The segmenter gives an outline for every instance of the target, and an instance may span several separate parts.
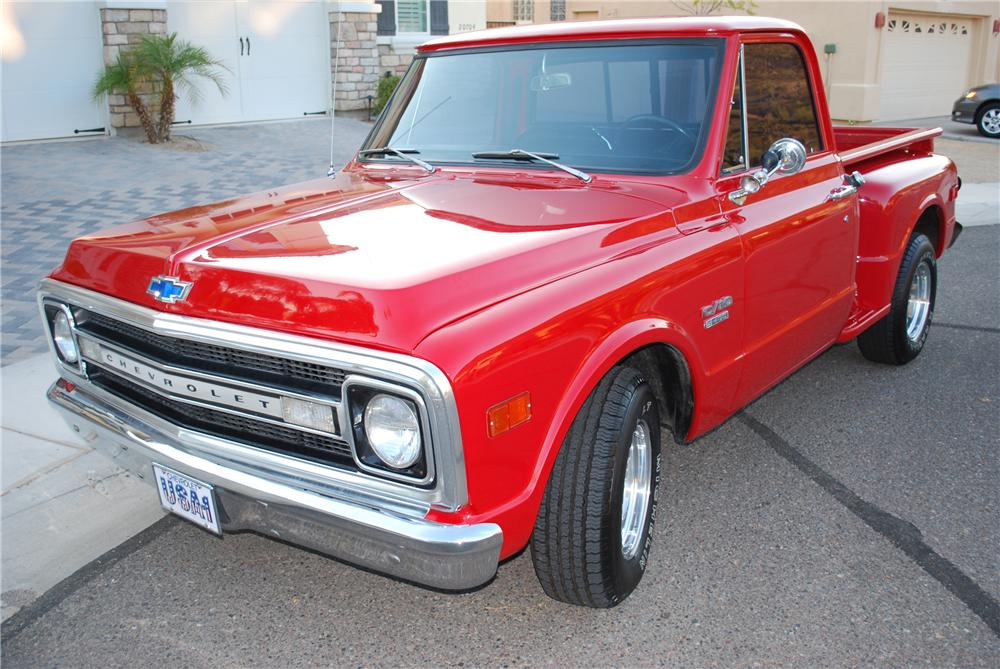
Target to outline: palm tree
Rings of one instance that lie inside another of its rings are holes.
[[[196,76],[213,82],[224,96],[228,92],[228,88],[219,69],[229,71],[220,61],[213,59],[204,48],[194,46],[189,42],[177,39],[177,32],[166,36],[154,35],[144,36],[133,52],[145,75],[161,86],[157,135],[161,141],[169,141],[175,110],[175,102],[178,90],[186,93],[194,102],[200,98],[200,92],[193,80]]]
[[[193,101],[199,100],[200,92],[193,81],[195,77],[205,78],[215,84],[224,96],[229,90],[219,69],[229,71],[220,61],[213,59],[205,49],[177,39],[177,33],[166,35],[145,35],[133,49],[119,53],[115,63],[107,66],[99,75],[92,92],[95,99],[104,94],[122,92],[135,110],[150,143],[169,141],[175,110],[175,102],[178,90],[186,92]],[[150,109],[139,94],[144,89],[159,90],[159,117],[154,124]]]
[[[158,136],[149,111],[138,92],[145,80],[135,59],[130,52],[120,52],[117,57],[116,62],[107,66],[99,75],[92,90],[92,94],[95,100],[106,94],[123,93],[137,114],[150,143],[157,143]]]

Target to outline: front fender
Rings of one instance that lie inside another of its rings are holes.
[[[545,375],[536,374],[538,360],[528,353],[521,364],[504,365],[503,376],[508,379],[532,377],[532,421],[495,438],[486,435],[486,409],[499,397],[511,397],[524,390],[525,384],[516,385],[500,393],[488,392],[484,398],[466,384],[456,384],[464,442],[471,503],[463,512],[461,523],[479,523],[486,517],[503,528],[504,545],[501,555],[505,557],[522,549],[529,540],[550,473],[563,441],[583,403],[606,373],[630,353],[653,344],[667,344],[681,353],[688,367],[692,382],[692,395],[697,406],[703,385],[703,369],[693,341],[678,323],[651,317],[631,321],[591,342],[589,350],[581,352],[576,365],[567,365],[561,373],[551,367]],[[429,519],[444,522],[454,514],[432,514]]]
[[[531,290],[453,323],[427,337],[413,353],[441,367],[452,382],[461,423],[470,503],[456,514],[432,512],[433,519],[442,522],[496,522],[503,528],[505,557],[523,548],[529,539],[551,467],[570,424],[589,393],[609,369],[632,352],[650,344],[667,344],[680,353],[688,365],[696,406],[688,437],[721,422],[731,411],[738,380],[742,296],[741,249],[738,236],[728,227],[684,237],[675,235],[669,243],[647,247],[591,269]],[[487,409],[526,390],[531,393],[531,420],[493,438],[487,434]],[[725,327],[704,329],[701,306],[727,293],[734,297],[733,315]]]

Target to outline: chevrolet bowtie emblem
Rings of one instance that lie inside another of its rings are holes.
[[[189,293],[193,284],[192,282],[182,281],[176,277],[162,276],[155,276],[150,281],[147,291],[150,294],[158,301],[171,304],[185,300]]]

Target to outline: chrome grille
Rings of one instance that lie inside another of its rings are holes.
[[[227,377],[275,387],[338,396],[346,374],[342,369],[211,344],[165,336],[95,312],[81,310],[78,317],[78,329],[131,350],[151,360],[202,372],[215,372]]]
[[[347,443],[334,437],[328,437],[293,429],[243,416],[193,405],[161,396],[123,377],[93,366],[88,376],[92,382],[119,397],[178,425],[223,438],[236,440],[251,445],[290,454],[321,460],[325,463],[334,462],[355,468],[350,447]]]

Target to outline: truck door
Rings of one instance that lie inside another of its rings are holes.
[[[718,181],[723,212],[741,235],[744,251],[745,296],[744,365],[738,393],[740,404],[748,402],[833,342],[847,320],[853,302],[855,257],[857,250],[858,212],[856,196],[840,197],[844,183],[844,171],[832,146],[830,133],[821,122],[806,63],[798,44],[790,38],[753,36],[742,45],[736,84],[739,110],[731,115],[722,178]],[[749,196],[741,205],[734,202],[727,195],[739,187],[739,177],[760,167],[761,157],[775,140],[786,137],[797,139],[807,148],[807,162],[800,172],[790,175],[774,175],[759,192]]]

